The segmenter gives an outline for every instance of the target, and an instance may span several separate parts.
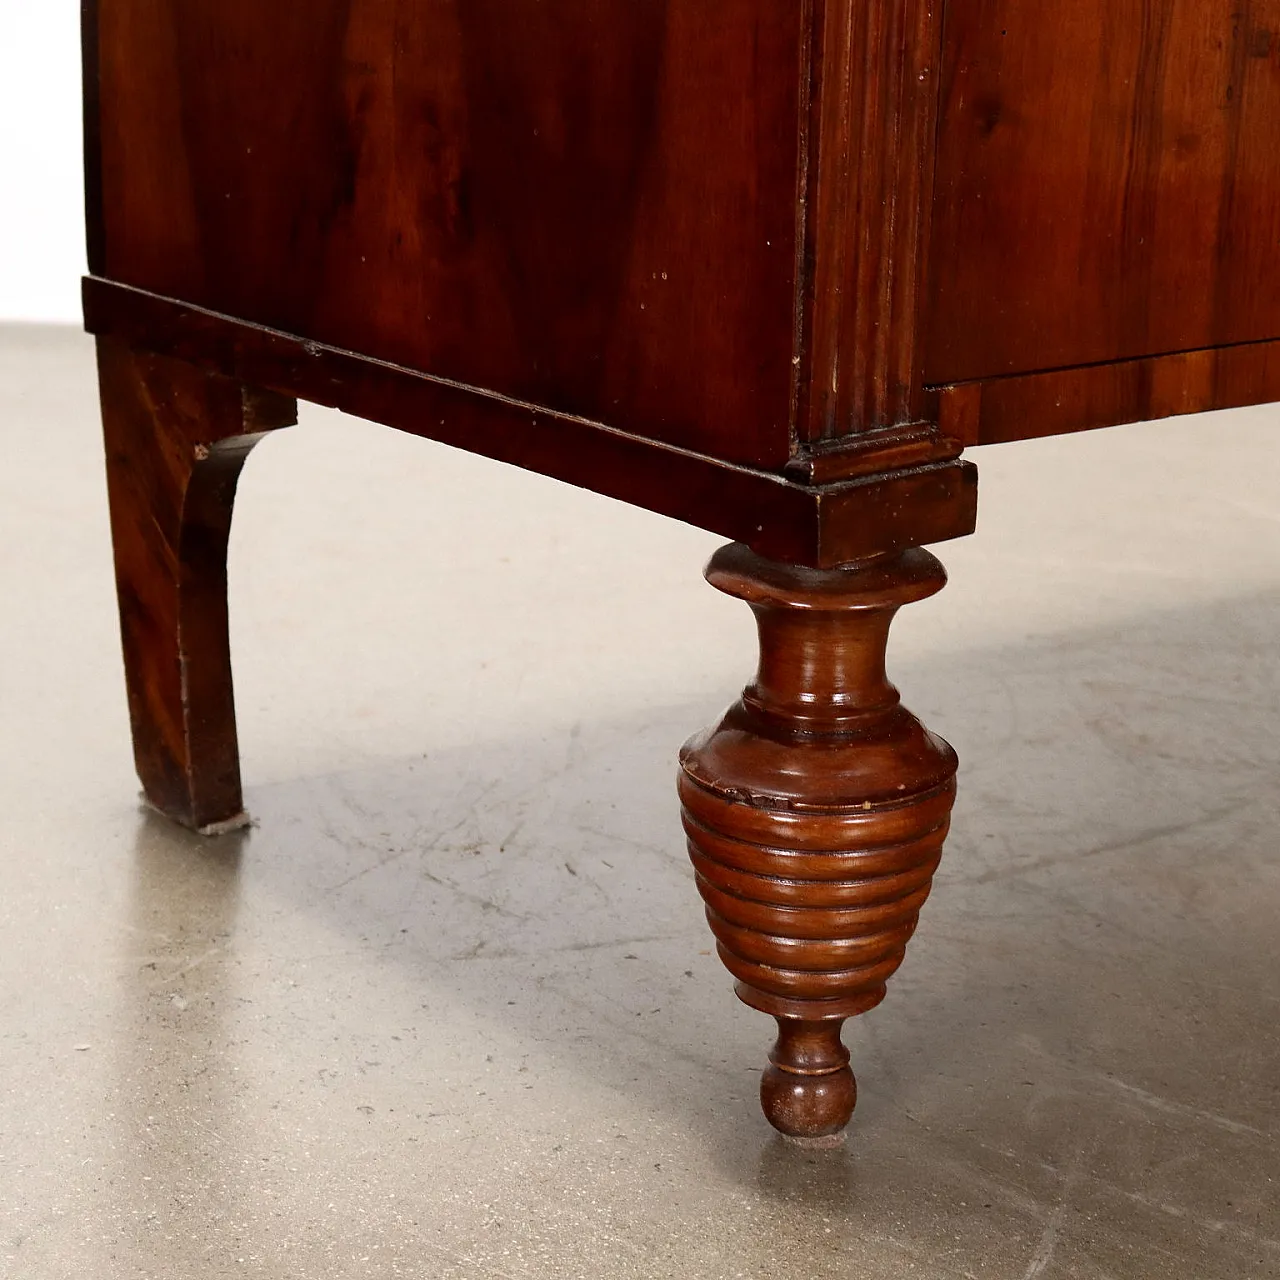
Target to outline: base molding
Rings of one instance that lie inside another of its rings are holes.
[[[917,463],[822,485],[737,465],[615,430],[608,426],[331,347],[93,276],[84,281],[86,327],[94,334],[114,336],[136,348],[182,359],[207,371],[332,408],[562,480],[738,540],[764,555],[798,565],[829,568],[873,554],[969,535],[976,526],[976,468],[953,455],[921,465]]]

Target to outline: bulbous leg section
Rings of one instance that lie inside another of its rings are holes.
[[[780,1033],[760,1090],[766,1116],[785,1136],[825,1146],[838,1142],[855,1106],[856,1086],[840,1031],[845,1020],[877,1005],[903,958],[938,865],[953,803],[956,757],[903,708],[883,669],[891,617],[900,605],[932,595],[946,580],[934,557],[918,549],[831,571],[804,570],[767,561],[736,544],[717,553],[707,571],[712,584],[749,602],[758,619],[762,661],[756,680],[716,728],[688,743],[681,756],[680,792],[691,857],[721,958],[737,980],[739,998],[777,1019]]]
[[[849,1054],[841,1039],[842,1019],[822,1022],[778,1018],[779,1036],[761,1080],[761,1103],[767,1118],[783,1135],[799,1143],[814,1146],[840,1145],[856,1104],[856,1081],[849,1064]]]

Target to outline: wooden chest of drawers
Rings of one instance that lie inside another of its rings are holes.
[[[708,569],[713,584],[750,602],[761,624],[761,673],[719,727],[686,747],[680,783],[690,844],[710,920],[743,999],[777,1018],[781,1031],[763,1087],[770,1120],[803,1141],[834,1141],[855,1102],[841,1023],[881,1000],[930,887],[954,794],[955,756],[902,709],[882,667],[891,614],[943,585],[941,566],[919,547],[973,531],[977,477],[963,447],[1280,398],[1280,0],[552,0],[85,0],[89,263],[85,321],[98,336],[117,570],[138,767],[153,804],[192,827],[219,831],[242,815],[224,605],[225,549],[238,470],[260,433],[290,425],[298,396],[591,488],[734,538]]]

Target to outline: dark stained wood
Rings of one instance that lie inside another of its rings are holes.
[[[930,888],[954,803],[956,756],[903,709],[883,670],[890,622],[899,606],[937,592],[945,574],[921,545],[973,531],[977,476],[962,447],[1280,397],[1280,0],[419,0],[83,0],[90,277],[85,286],[86,326],[98,335],[113,529],[137,767],[153,804],[198,830],[238,821],[241,807],[226,616],[226,546],[238,471],[259,433],[291,422],[294,395],[629,501],[736,539],[711,561],[709,580],[753,607],[761,630],[760,674],[720,724],[685,747],[679,788],[700,891],[740,996],[780,1025],[761,1093],[768,1118],[788,1136],[821,1144],[837,1140],[857,1100],[841,1025],[883,998]]]
[[[1046,0],[811,0],[791,7],[760,0],[724,7],[701,0],[433,0],[410,11],[390,0],[323,0],[303,8],[244,0],[85,0],[86,132],[92,266],[97,274],[290,335],[741,464],[822,483],[943,460],[953,451],[934,386],[1280,339],[1280,148],[1280,0],[1116,0],[1062,9]]]
[[[749,465],[780,466],[790,454],[796,274],[801,6],[758,0],[713,5],[706,0],[431,0],[408,7],[393,0],[315,0],[303,5],[244,0],[98,0],[105,252],[101,275],[239,318]]]
[[[952,460],[960,456],[963,446],[959,440],[928,423],[912,423],[887,427],[816,444],[795,455],[785,469],[786,474],[816,485],[832,484],[849,479],[902,468]]]
[[[941,390],[941,419],[944,429],[966,445],[997,443],[1280,400],[1280,341],[1174,354],[1157,358],[958,385]]]
[[[94,273],[297,335],[747,464],[778,468],[798,445],[925,419],[931,406],[920,375],[919,288],[931,184],[940,7],[915,0],[819,0],[791,6],[760,0],[719,7],[702,0],[431,1],[409,22],[391,0],[324,0],[300,10],[248,0],[86,0],[86,81],[93,84],[91,191],[102,192]]]
[[[964,536],[976,523],[976,470],[950,451],[948,460],[826,485],[812,485],[730,464],[635,437],[605,427],[281,334],[93,278],[85,285],[86,323],[92,332],[117,335],[140,348],[179,357],[250,385],[269,387],[561,479],[750,543],[764,554],[816,567],[831,567],[881,551]]]
[[[939,137],[927,381],[961,382],[1280,338],[1280,0],[991,0],[948,0],[946,18],[942,124]]]
[[[248,391],[239,384],[164,357],[132,351],[117,339],[101,338],[98,353],[111,522],[135,760],[146,798],[154,807],[192,829],[211,833],[239,823],[243,816],[227,627],[226,553],[237,481],[244,459],[265,433],[295,421],[294,402],[281,396]]]
[[[81,0],[83,123],[83,141],[85,176],[85,205],[87,240],[87,261],[90,272],[99,273],[105,269],[105,225],[102,201],[102,151],[100,127],[101,111],[99,76],[98,0]]]
[[[915,0],[816,0],[811,125],[806,155],[807,190],[802,208],[809,257],[805,378],[800,382],[799,435],[803,441],[827,440],[929,418],[932,405],[922,379],[921,270],[927,244],[937,100],[942,5]]]
[[[706,573],[713,586],[750,604],[760,628],[761,660],[755,681],[715,729],[691,741],[682,752],[679,785],[691,857],[720,953],[746,1003],[777,1018],[781,1034],[762,1082],[762,1102],[770,1122],[786,1135],[816,1142],[837,1141],[852,1113],[857,1092],[840,1035],[844,1020],[878,1005],[902,959],[939,862],[955,793],[956,755],[904,709],[884,670],[890,623],[900,606],[932,595],[946,583],[942,566],[929,553],[914,549],[833,572],[807,571],[763,559],[737,544],[714,555]]]

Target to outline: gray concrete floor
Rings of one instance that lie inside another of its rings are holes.
[[[0,854],[0,1276],[28,1278],[205,1277],[656,1278],[1248,1278],[1280,1275],[1280,961],[1280,653],[1280,412],[1266,409],[977,452],[985,487],[980,535],[942,549],[952,586],[901,617],[892,667],[910,705],[962,753],[962,801],[935,894],[887,1003],[849,1028],[862,1097],[849,1144],[839,1153],[797,1152],[771,1136],[754,1099],[770,1026],[735,1001],[709,941],[682,849],[672,789],[675,748],[733,698],[754,661],[750,616],[699,581],[714,537],[485,461],[318,410],[256,451],[243,482],[232,556],[233,633],[251,832],[204,843],[139,810],[128,748],[89,342],[68,330],[0,330],[0,655]]]

